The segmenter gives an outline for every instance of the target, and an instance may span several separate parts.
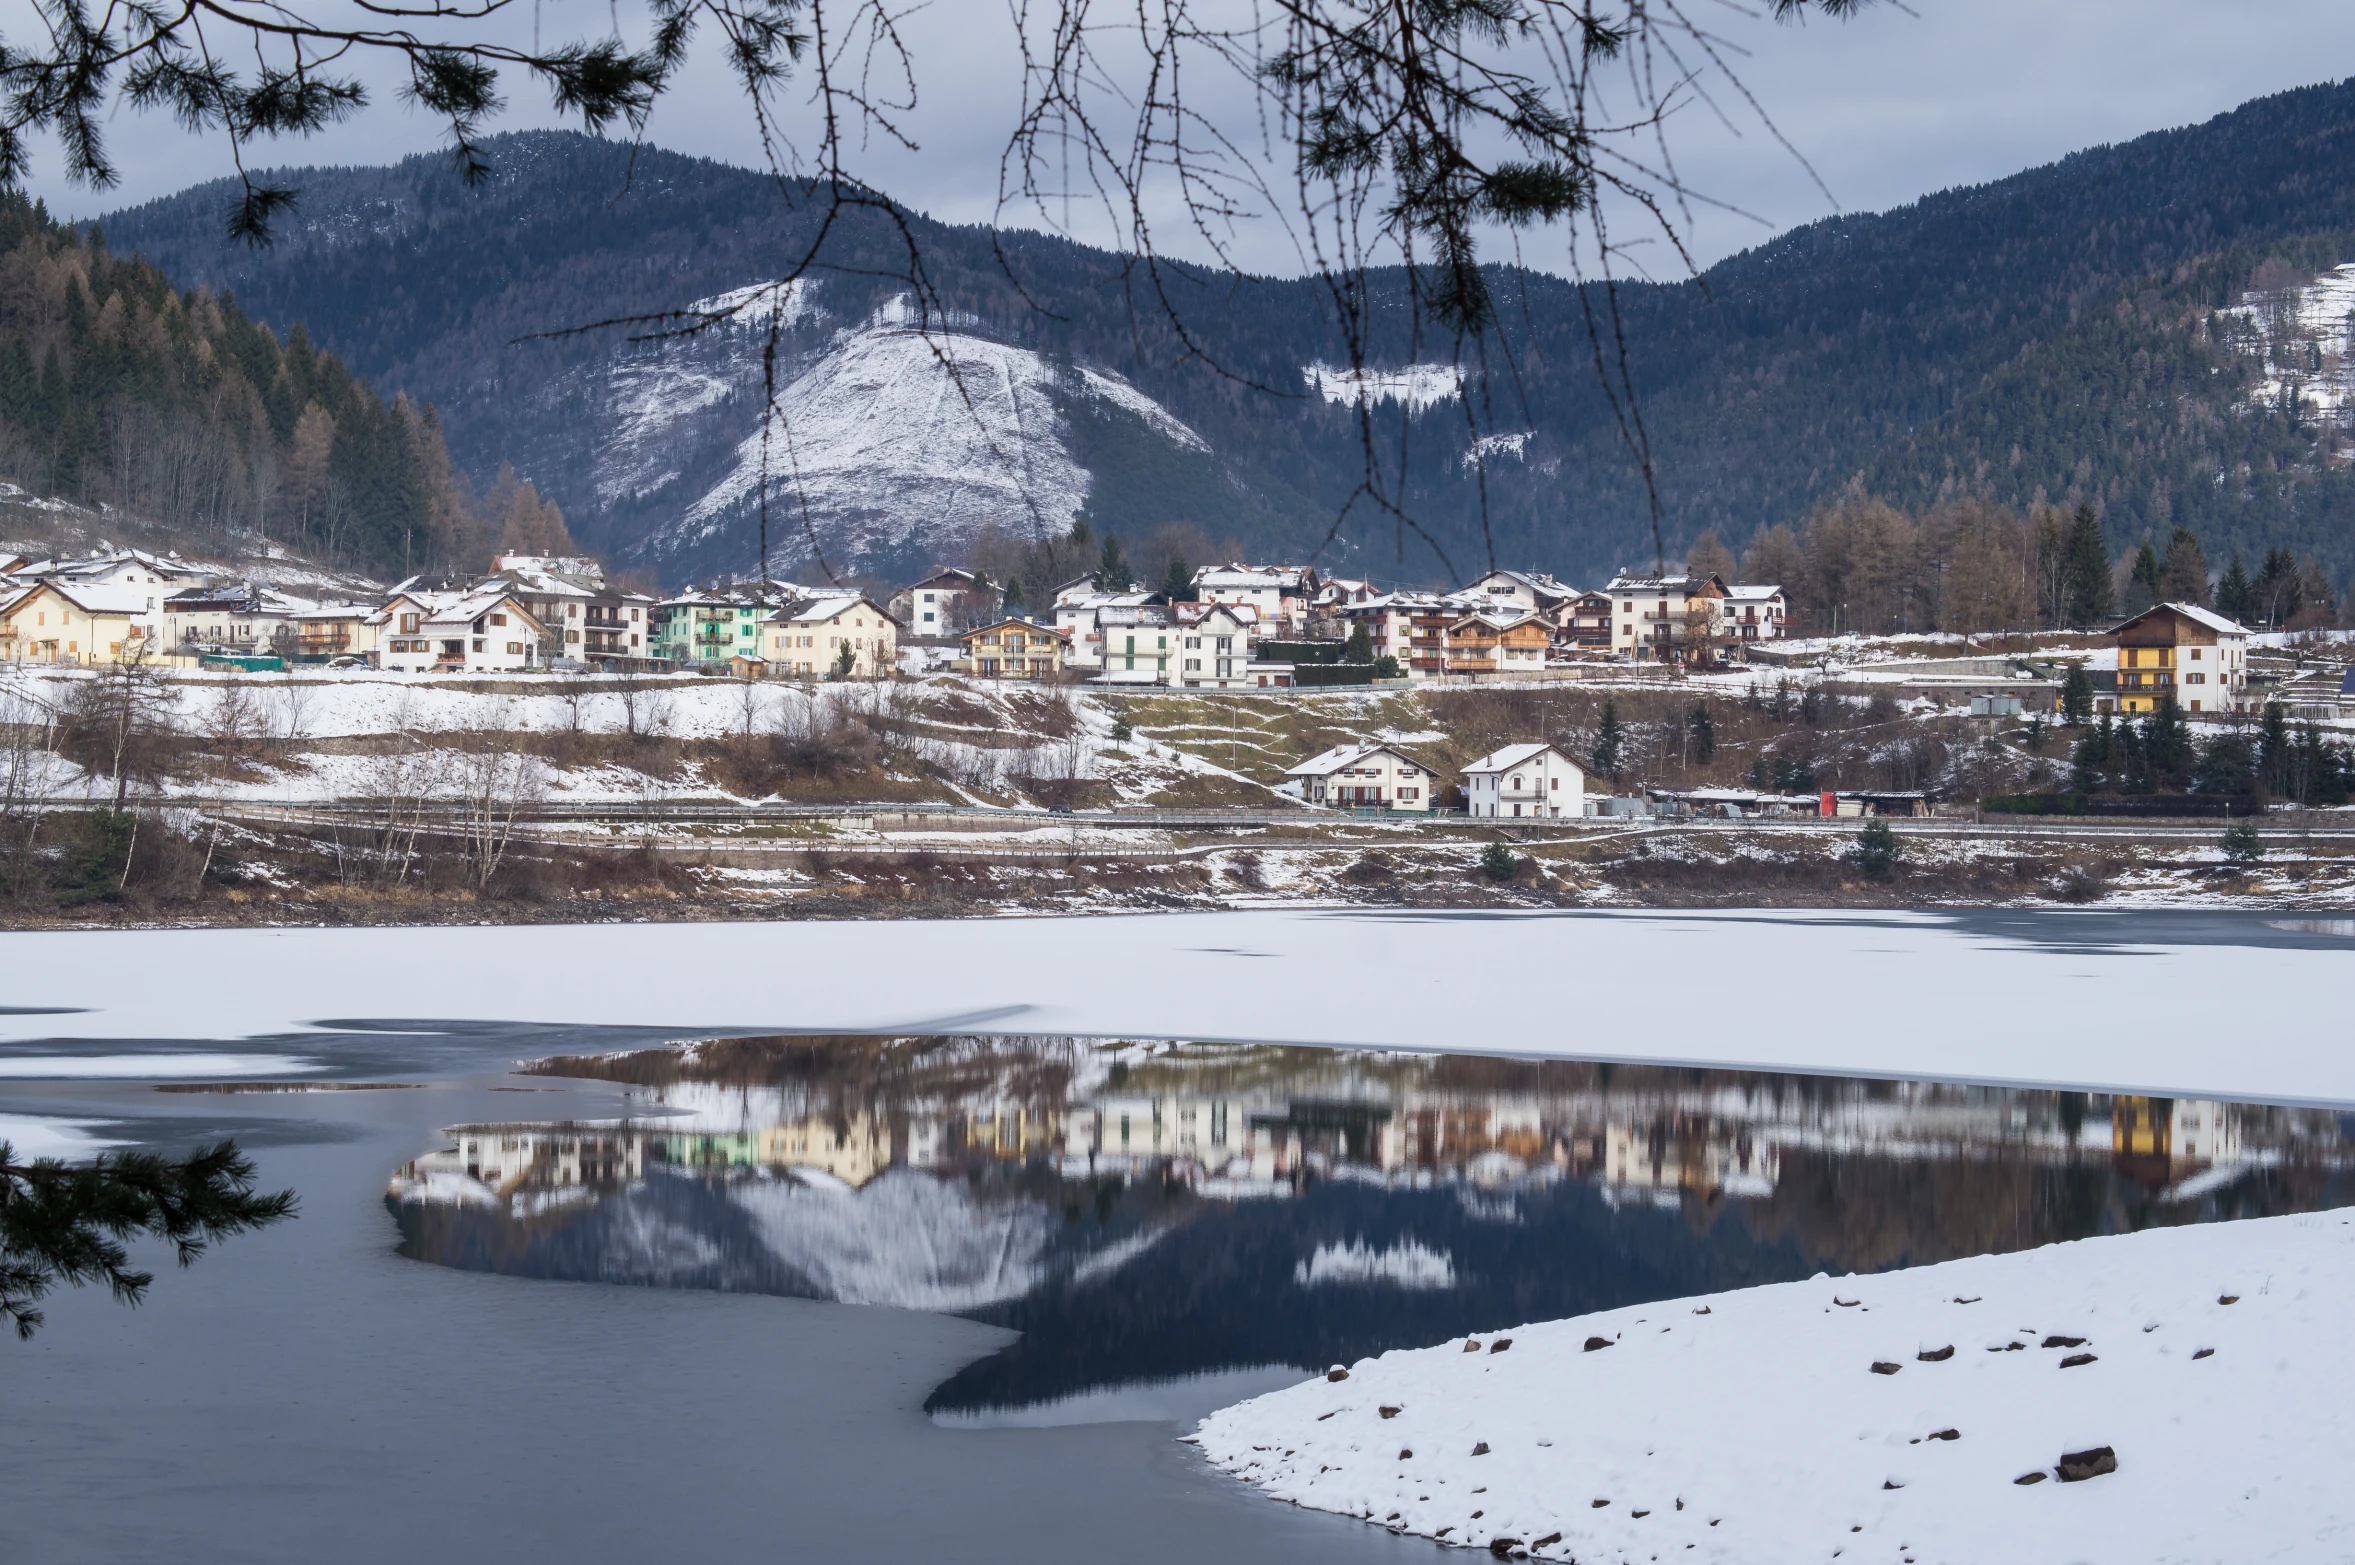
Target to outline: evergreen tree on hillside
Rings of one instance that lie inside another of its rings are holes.
[[[1131,591],[1134,586],[1133,576],[1117,536],[1108,532],[1103,538],[1098,564],[1093,576],[1094,587],[1098,592],[1121,593]]]
[[[2297,615],[2302,604],[2303,579],[2295,557],[2288,548],[2273,548],[2265,555],[2256,587],[2256,623],[2266,628],[2280,628]]]
[[[2161,600],[2164,594],[2164,575],[2160,558],[2149,538],[2145,537],[2137,549],[2129,576],[2126,591],[2118,606],[2121,614],[2131,616],[2149,608]]]
[[[2157,699],[2150,715],[2143,722],[2139,736],[2142,763],[2152,791],[2181,787],[2194,761],[2194,745],[2181,710],[2172,696],[2162,694]]]
[[[2227,569],[2217,586],[2215,606],[2219,612],[2244,625],[2254,623],[2258,613],[2258,598],[2255,584],[2250,578],[2239,550],[2235,548]]]
[[[1173,603],[1192,601],[1194,595],[1191,569],[1182,557],[1173,554],[1169,560],[1160,591],[1167,601]]]
[[[2294,785],[2298,769],[2298,752],[2288,727],[2286,710],[2279,701],[2267,701],[2261,720],[2256,776],[2266,793],[2275,797],[2293,797],[2297,791]]]
[[[110,507],[136,518],[215,537],[251,535],[357,566],[394,567],[420,546],[438,554],[429,471],[448,466],[438,424],[382,400],[332,356],[316,351],[299,324],[281,341],[226,297],[199,289],[182,293],[145,260],[114,256],[95,230],[87,238],[53,223],[38,204],[0,195],[0,334],[0,474],[37,494]]]
[[[1711,714],[1705,705],[1695,704],[1688,713],[1687,722],[1689,752],[1694,764],[1705,766],[1713,761],[1717,746]]]
[[[2082,727],[2089,719],[2093,709],[2094,691],[2090,674],[2082,663],[2073,662],[2064,676],[2060,696],[2060,705],[2063,722],[2072,727]]]
[[[2196,535],[2189,528],[2175,528],[2163,561],[2161,597],[2165,601],[2205,606],[2211,601],[2207,562]]]
[[[2074,512],[2067,542],[2065,618],[2070,627],[2087,628],[2105,625],[2113,615],[2110,563],[2100,524],[2089,504],[2081,503]]]
[[[1601,715],[1597,736],[1590,755],[1591,770],[1618,782],[1624,760],[1625,736],[1616,713],[1615,702],[1607,699]]]

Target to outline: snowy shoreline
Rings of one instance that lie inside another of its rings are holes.
[[[1392,1354],[1212,1414],[1191,1437],[1211,1464],[1279,1499],[1497,1555],[1585,1561],[1719,1560],[1758,1565],[1837,1558],[1915,1562],[2234,1561],[2345,1558],[2355,1549],[2355,1493],[2340,1486],[2352,1418],[2341,1392],[2355,1360],[2344,1322],[2355,1297],[2355,1217],[2335,1212],[2113,1236],[1872,1276],[1829,1277],[1630,1307]]]

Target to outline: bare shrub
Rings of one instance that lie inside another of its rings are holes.
[[[267,723],[261,702],[247,683],[235,679],[215,690],[202,718],[200,730],[208,755],[236,767],[251,761],[260,752],[267,733]]]
[[[180,694],[165,682],[156,668],[139,660],[100,666],[93,676],[77,682],[61,710],[55,739],[60,752],[86,772],[112,780],[114,809],[121,810],[130,785],[158,782],[173,758],[179,737],[173,721]]]

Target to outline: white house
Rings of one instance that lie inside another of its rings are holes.
[[[1787,634],[1787,607],[1783,588],[1779,585],[1738,583],[1727,586],[1723,612],[1725,633],[1732,639],[1749,642],[1784,638]]]
[[[1104,621],[1107,615],[1118,618],[1126,611],[1134,611],[1163,602],[1159,594],[1140,590],[1124,592],[1073,592],[1068,589],[1058,593],[1053,611],[1053,625],[1069,637],[1068,668],[1091,675],[1104,670],[1106,650]]]
[[[1309,601],[1319,585],[1312,569],[1289,567],[1257,568],[1239,564],[1201,568],[1194,573],[1193,583],[1198,600],[1204,603],[1251,607],[1258,611],[1259,623],[1283,633],[1297,633],[1305,628]]]
[[[1388,745],[1371,743],[1340,745],[1287,770],[1286,776],[1298,780],[1304,802],[1348,808],[1382,807],[1401,812],[1428,812],[1435,777],[1420,761]]]
[[[1564,752],[1549,743],[1531,742],[1506,746],[1464,768],[1464,786],[1469,816],[1476,818],[1582,818],[1585,812],[1584,770]]]
[[[1205,604],[1177,605],[1180,646],[1177,683],[1186,688],[1244,688],[1256,682],[1250,668],[1263,621],[1249,605]]]
[[[510,672],[545,666],[541,648],[550,633],[506,584],[495,582],[465,591],[446,593],[400,592],[389,601],[379,662],[388,671],[465,673]]]
[[[1182,632],[1170,607],[1155,598],[1149,602],[1103,607],[1096,612],[1096,640],[1092,649],[1097,661],[1098,677],[1103,683],[1158,686],[1175,683]]]
[[[163,617],[164,601],[174,593],[212,584],[220,573],[187,563],[174,556],[159,556],[139,550],[98,551],[82,559],[60,558],[38,561],[19,561],[10,573],[25,581],[39,580],[77,587],[120,589],[109,602],[129,602],[128,594],[136,594],[140,604],[133,616],[141,640],[158,649],[169,644]]]
[[[1562,609],[1579,596],[1579,591],[1542,572],[1495,569],[1468,586],[1463,592],[1479,597],[1482,607],[1513,617],[1523,613],[1536,613],[1545,617],[1551,628],[1560,626]]]

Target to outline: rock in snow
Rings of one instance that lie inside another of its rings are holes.
[[[2346,1394],[2355,1354],[2345,1323],[2355,1302],[2355,1217],[2332,1213],[2147,1231],[1839,1281],[1841,1308],[1826,1277],[1514,1328],[1510,1360],[1469,1354],[1460,1340],[1357,1362],[1345,1382],[1314,1381],[1216,1412],[1192,1435],[1210,1462],[1279,1498],[1499,1555],[1587,1561],[1783,1561],[2230,1562],[2355,1558],[2355,1488],[2341,1479],[2355,1417]],[[2099,1350],[2063,1374],[2064,1350],[2048,1341]],[[1624,1351],[1584,1351],[1600,1335]]]

